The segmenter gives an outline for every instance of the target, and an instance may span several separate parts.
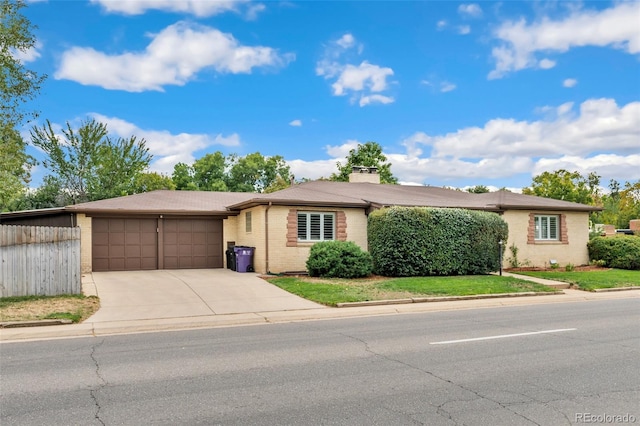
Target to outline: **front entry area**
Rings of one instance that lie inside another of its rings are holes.
[[[92,271],[124,271],[166,269],[223,268],[222,220],[209,218],[137,218],[93,217],[92,222]]]

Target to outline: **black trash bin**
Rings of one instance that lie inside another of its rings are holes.
[[[253,261],[253,256],[255,247],[240,246],[235,246],[234,250],[236,258],[236,272],[254,272]]]
[[[230,270],[236,271],[237,269],[236,254],[233,247],[226,250],[226,255],[227,269],[232,269]]]

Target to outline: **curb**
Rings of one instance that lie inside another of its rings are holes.
[[[336,307],[340,308],[347,307],[375,306],[384,305],[402,304],[451,301],[488,299],[514,297],[540,296],[551,295],[566,294],[561,291],[554,291],[552,292],[532,292],[510,293],[487,294],[463,296],[449,296],[427,297],[423,297],[400,299],[382,300],[355,302],[349,302],[337,303]]]
[[[212,315],[192,317],[177,317],[156,319],[74,323],[57,327],[32,327],[0,328],[0,345],[18,342],[57,339],[90,337],[155,332],[219,328],[301,322],[306,321],[344,319],[387,315],[428,313],[476,309],[511,307],[545,304],[587,302],[592,301],[632,299],[640,300],[640,289],[624,293],[619,291],[598,293],[576,290],[566,290],[562,292],[550,292],[542,294],[557,297],[527,297],[541,294],[537,293],[515,293],[456,297],[451,301],[452,297],[428,298],[443,303],[419,303],[422,299],[405,299],[404,303],[373,306],[354,306],[349,309],[323,307],[315,309]]]
[[[46,320],[20,321],[0,322],[0,328],[8,328],[31,327],[35,327],[55,325],[66,325],[73,324],[73,321],[66,319],[50,319]]]
[[[630,286],[628,287],[618,287],[610,288],[596,289],[592,291],[596,293],[608,292],[623,291],[632,290],[636,290],[640,289],[640,286]]]

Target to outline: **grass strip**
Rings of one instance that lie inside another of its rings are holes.
[[[561,271],[529,271],[517,272],[517,274],[548,279],[570,283],[584,290],[591,291],[599,289],[640,286],[640,271],[633,270],[611,269],[606,270],[588,271],[575,271],[571,272]]]
[[[15,321],[29,321],[47,319],[69,319],[75,323],[83,321],[97,311],[100,306],[99,299],[94,296],[74,295],[44,296],[30,296],[10,297],[0,298],[0,321],[4,322]]]
[[[488,294],[531,292],[554,292],[553,288],[517,278],[489,275],[481,276],[422,277],[386,278],[352,280],[338,279],[322,279],[307,277],[288,277],[268,278],[269,282],[289,292],[315,302],[335,307],[338,303],[396,299],[415,297],[434,296],[462,296]]]

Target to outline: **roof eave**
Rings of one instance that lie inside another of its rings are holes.
[[[515,205],[501,204],[497,206],[504,210],[530,210],[553,211],[567,211],[586,212],[601,211],[604,209],[600,207],[583,205],[567,207],[568,206],[543,206],[521,205]]]
[[[271,199],[257,198],[227,206],[228,210],[240,210],[262,205],[294,206],[315,207],[331,207],[354,208],[367,208],[370,203],[362,202],[358,203],[354,202],[317,201],[282,199]]]
[[[153,215],[157,216],[161,215],[184,216],[201,216],[224,217],[237,214],[235,212],[227,211],[201,211],[169,210],[165,209],[159,210],[147,210],[125,209],[94,209],[88,208],[86,209],[73,209],[73,212],[78,213],[83,213],[89,215],[136,215],[141,216],[148,215]]]

